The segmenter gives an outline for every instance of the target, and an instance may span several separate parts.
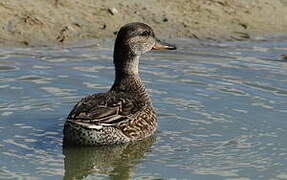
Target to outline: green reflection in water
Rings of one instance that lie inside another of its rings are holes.
[[[132,175],[133,169],[135,165],[141,163],[141,161],[144,157],[146,152],[151,152],[151,146],[155,143],[156,137],[152,136],[141,141],[128,144],[110,146],[88,147],[80,147],[69,145],[64,145],[63,149],[65,173],[64,178],[65,180],[72,179],[84,179],[90,175],[103,174],[108,176],[111,180],[126,179],[130,179]]]

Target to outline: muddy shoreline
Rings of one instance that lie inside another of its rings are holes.
[[[148,24],[152,26],[159,37],[166,38],[193,38],[203,40],[244,40],[248,39],[255,34],[260,35],[279,33],[283,34],[287,32],[287,4],[285,0],[252,0],[248,1],[240,0],[208,0],[204,1],[190,0],[171,1],[167,0],[152,0],[140,1],[136,0],[126,1],[117,0],[109,1],[83,0],[17,0],[2,0],[0,3],[0,44],[16,44],[26,46],[44,46],[78,41],[97,38],[108,38],[115,37],[116,31],[123,25],[130,22],[140,21]]]

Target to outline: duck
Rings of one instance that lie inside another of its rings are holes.
[[[106,92],[89,95],[78,102],[69,114],[65,121],[63,133],[64,135],[64,143],[82,145],[95,146],[121,144],[142,140],[152,135],[156,131],[157,125],[157,116],[148,93],[139,74],[139,64],[140,56],[151,50],[176,50],[175,46],[159,40],[150,26],[144,23],[138,22],[132,22],[121,27],[117,34],[114,47],[113,60],[115,68],[115,77],[114,82],[110,89]]]

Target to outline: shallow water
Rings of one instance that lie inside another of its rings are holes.
[[[94,47],[88,44],[67,48],[18,48],[0,49],[0,179],[26,178],[31,179],[102,179],[210,179],[287,179],[287,78],[287,62],[279,58],[280,54],[286,54],[287,40],[242,42],[208,43],[196,42],[189,40],[173,40],[180,49],[175,52],[151,52],[142,57],[140,69],[142,77],[150,93],[159,117],[159,127],[155,136],[134,144],[108,147],[62,148],[62,130],[65,117],[77,101],[88,94],[106,91],[111,85],[114,77],[112,59],[112,41],[107,41],[105,48]]]

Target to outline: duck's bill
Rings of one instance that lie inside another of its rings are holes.
[[[152,50],[175,50],[176,48],[176,46],[169,44],[165,42],[159,41],[161,40],[156,40],[156,42],[154,46],[153,45]]]

